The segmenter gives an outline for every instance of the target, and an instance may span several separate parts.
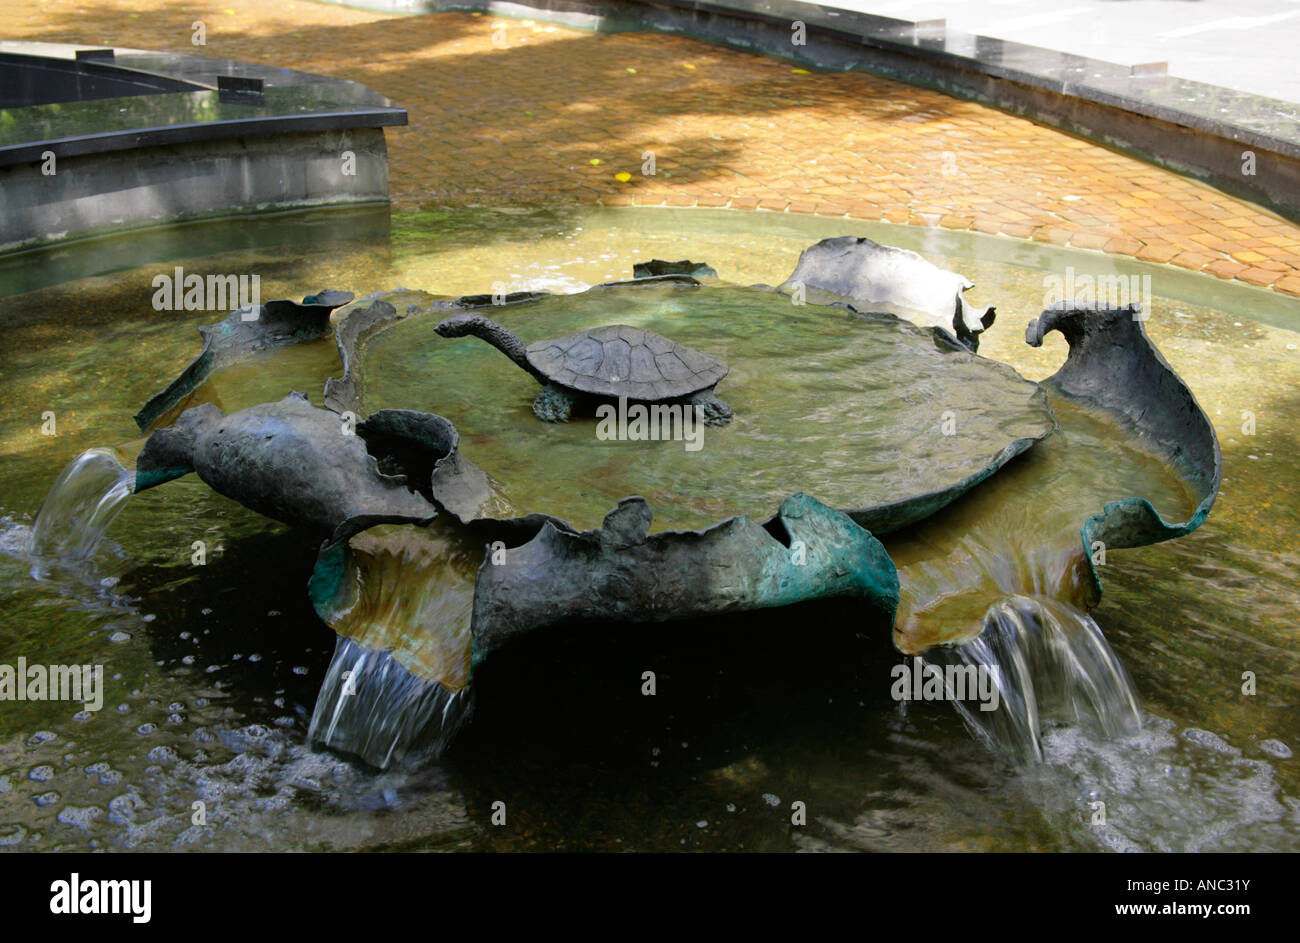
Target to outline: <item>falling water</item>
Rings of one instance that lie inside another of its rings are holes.
[[[932,649],[924,658],[935,665],[972,665],[991,674],[1000,694],[998,709],[984,712],[975,702],[953,700],[954,706],[972,732],[984,742],[1026,761],[1042,761],[1044,728],[1051,721],[1083,725],[1110,739],[1137,732],[1142,724],[1138,699],[1127,673],[1091,616],[1062,601],[1048,598],[1012,595],[992,605],[985,616],[984,631],[973,640],[953,646]]]
[[[354,536],[345,546],[323,552],[308,586],[318,613],[339,635],[334,655],[318,695],[309,730],[310,739],[384,769],[410,754],[440,755],[466,721],[473,704],[470,685],[470,626],[476,574],[483,552],[482,544],[436,522],[431,526],[381,525]]]
[[[65,466],[44,499],[31,532],[30,552],[33,556],[67,561],[88,559],[109,526],[125,505],[132,494],[134,475],[119,462],[111,448],[92,448],[80,454]]]
[[[390,653],[368,650],[352,639],[339,636],[333,658],[317,699],[309,730],[309,740],[359,756],[375,767],[383,768],[417,748],[439,755],[467,720],[472,707],[472,690],[466,687],[452,693],[438,683],[421,679],[396,662]]]

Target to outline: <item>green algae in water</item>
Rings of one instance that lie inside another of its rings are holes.
[[[742,513],[761,520],[771,515],[784,497],[801,490],[840,510],[871,507],[955,486],[994,463],[1010,443],[1042,437],[1054,424],[1042,392],[1010,368],[948,346],[921,329],[890,316],[855,314],[842,308],[792,304],[789,298],[769,290],[645,285],[606,288],[486,311],[528,343],[617,322],[651,330],[725,360],[731,369],[715,391],[735,412],[729,426],[702,428],[697,450],[686,438],[660,441],[601,440],[595,417],[578,415],[565,424],[544,424],[530,410],[539,385],[493,347],[475,338],[446,339],[434,334],[435,314],[404,321],[371,339],[365,353],[366,411],[395,407],[435,411],[457,425],[463,453],[493,477],[514,513],[546,512],[583,529],[596,528],[620,499],[634,493],[646,497],[655,511],[655,530],[699,528]]]

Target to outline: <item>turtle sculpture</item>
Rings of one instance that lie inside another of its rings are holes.
[[[729,372],[726,364],[714,356],[692,349],[649,330],[623,325],[610,325],[525,345],[521,339],[507,329],[480,314],[458,314],[442,321],[435,329],[442,337],[476,336],[497,348],[544,386],[533,403],[533,411],[542,421],[565,422],[574,410],[601,401],[625,399],[630,402],[647,403],[675,402],[702,407],[704,422],[720,426],[731,420],[732,410],[714,395],[713,388]]]

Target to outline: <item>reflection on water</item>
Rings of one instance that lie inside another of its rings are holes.
[[[132,500],[74,578],[31,580],[31,520],[61,468],[87,448],[132,440],[131,414],[198,349],[193,328],[220,315],[154,313],[149,306],[151,268],[8,299],[0,356],[0,662],[104,663],[107,695],[100,713],[62,702],[5,703],[0,711],[0,846],[51,849],[471,849],[1300,850],[1300,772],[1291,753],[1300,738],[1300,651],[1295,626],[1300,487],[1289,465],[1300,411],[1296,335],[1226,312],[1156,297],[1148,330],[1217,423],[1226,456],[1224,492],[1204,528],[1179,541],[1111,554],[1099,571],[1107,593],[1092,615],[1128,672],[1145,711],[1140,731],[1107,739],[1074,722],[1072,706],[1038,719],[1043,762],[1026,768],[985,749],[945,704],[896,704],[889,696],[891,667],[901,659],[880,626],[859,625],[850,611],[801,608],[627,636],[608,626],[498,653],[476,678],[478,714],[442,766],[408,765],[382,774],[307,747],[308,725],[337,643],[307,598],[315,542],[218,497],[191,476]],[[1175,518],[1186,502],[1179,480],[1146,466],[1134,449],[1090,431],[1090,416],[1054,406],[1066,433],[1047,440],[932,522],[890,538],[906,597],[898,637],[956,641],[1007,596],[1076,599],[1078,500],[1090,513],[1140,482],[1160,510]],[[399,224],[395,250],[337,244],[317,254],[275,249],[185,262],[189,272],[261,271],[268,298],[329,284],[361,291],[401,284],[454,294],[543,277],[590,283],[627,274],[640,257],[701,258],[737,281],[780,279],[812,238],[656,229],[599,230],[528,217],[432,216]],[[999,304],[999,319],[980,347],[1037,379],[1053,370],[1063,348],[1024,349],[1023,323],[1041,307],[1041,278],[1005,264],[930,256],[976,280],[975,302]],[[227,410],[304,388],[316,398],[334,359],[328,343],[242,366],[248,386],[219,389]],[[490,350],[525,413],[531,380]],[[1067,472],[1076,448],[1089,455],[1087,482]],[[59,436],[39,436],[40,413],[58,412]],[[657,671],[659,695],[640,696],[643,671]],[[508,827],[490,825],[493,802],[508,802]],[[201,538],[209,547],[206,565],[194,565],[190,546]],[[792,802],[807,804],[808,826],[791,825]],[[1243,409],[1260,420],[1253,436],[1241,432]],[[206,802],[206,825],[193,822],[193,802]],[[1255,675],[1257,693],[1243,694],[1243,673]]]

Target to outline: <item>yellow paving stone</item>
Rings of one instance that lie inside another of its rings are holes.
[[[449,12],[407,18],[305,0],[226,0],[217,10],[186,0],[6,0],[0,6],[0,34],[7,38],[138,47],[266,63],[353,79],[407,107],[411,125],[387,130],[391,194],[396,210],[478,204],[727,206],[736,210],[769,209],[1002,233],[1006,236],[1096,249],[1201,270],[1300,296],[1300,228],[1263,209],[1134,158],[989,107],[865,73],[795,73],[787,63],[676,36],[652,33],[596,34],[524,21]],[[208,45],[198,50],[190,44],[193,21],[208,23]],[[658,175],[640,176],[644,151],[654,151]],[[504,25],[504,46],[492,43],[497,23]]]

